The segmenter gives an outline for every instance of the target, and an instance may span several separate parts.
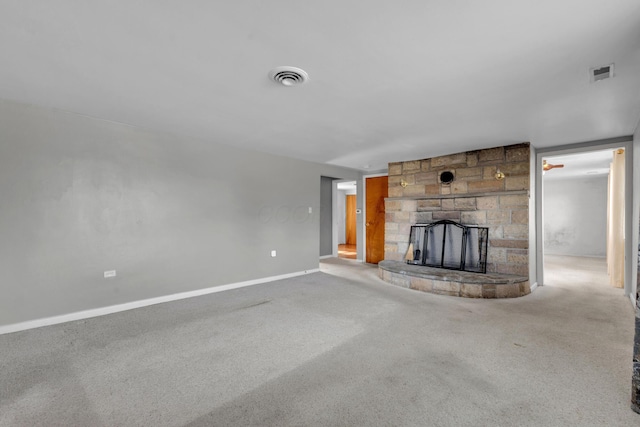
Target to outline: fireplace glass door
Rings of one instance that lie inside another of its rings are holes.
[[[406,257],[407,263],[432,267],[486,273],[486,268],[488,233],[488,228],[482,227],[462,225],[453,221],[443,220],[436,223],[412,226],[409,249]]]

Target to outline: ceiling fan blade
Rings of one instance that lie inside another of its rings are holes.
[[[543,170],[546,171],[556,168],[563,168],[564,166],[564,164],[552,164],[548,163],[545,159],[545,161],[543,161]]]

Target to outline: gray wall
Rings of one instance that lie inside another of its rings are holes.
[[[332,226],[333,217],[332,208],[332,186],[333,178],[327,177],[321,177],[320,200],[320,256],[333,255],[332,234],[333,233]]]
[[[59,111],[0,101],[0,268],[2,272],[2,297],[0,301],[0,325],[7,324],[214,286],[318,268],[320,192],[318,182],[321,175],[357,180],[361,175],[355,171],[238,149],[221,143],[230,141],[204,141],[151,132],[128,126]],[[117,277],[105,280],[102,273],[107,270],[117,270]],[[272,249],[277,250],[277,258],[269,257]]]
[[[543,197],[544,223],[544,250],[549,254],[606,257],[607,187],[607,175],[599,175],[594,177],[557,180],[544,180]]]

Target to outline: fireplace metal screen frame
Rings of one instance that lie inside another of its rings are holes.
[[[481,227],[474,225],[465,225],[449,220],[443,220],[432,223],[426,224],[416,224],[411,227],[410,244],[406,260],[408,264],[481,273],[486,273],[487,263],[488,237],[488,227]],[[456,242],[449,240],[449,245],[446,239],[455,233],[460,234],[459,248],[455,248]],[[453,251],[453,256],[447,256],[446,250]],[[441,229],[441,236],[436,233]]]

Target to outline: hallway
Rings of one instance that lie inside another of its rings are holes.
[[[357,248],[355,244],[339,244],[338,247],[338,258],[352,259],[356,259],[357,257]]]

